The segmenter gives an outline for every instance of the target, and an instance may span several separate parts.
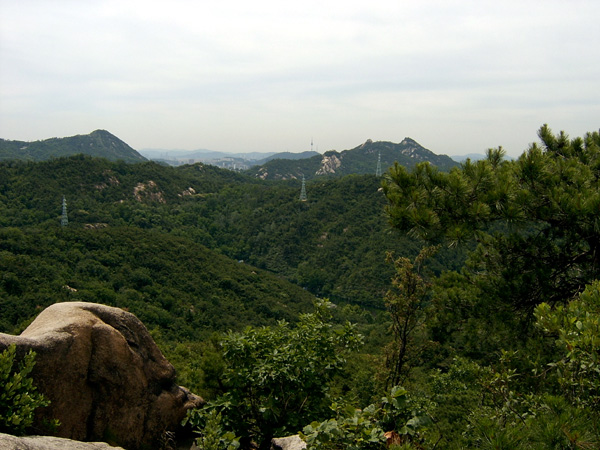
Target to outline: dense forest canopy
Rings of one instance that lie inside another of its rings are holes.
[[[379,189],[381,180],[373,175],[351,176],[338,179],[324,179],[308,183],[308,202],[299,202],[300,182],[268,182],[211,166],[199,164],[174,168],[150,162],[135,165],[79,156],[38,163],[5,163],[0,165],[0,226],[51,229],[59,227],[62,196],[67,200],[69,229],[94,226],[131,227],[174,235],[193,241],[236,260],[282,275],[316,295],[377,308],[383,308],[381,299],[394,269],[384,261],[387,251],[416,255],[417,243],[389,229],[383,210],[385,199]],[[453,256],[446,252],[447,261],[438,264],[438,270],[447,265]]]

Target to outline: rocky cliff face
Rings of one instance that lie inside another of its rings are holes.
[[[0,351],[16,343],[18,355],[23,355],[31,348],[37,353],[36,364],[32,375],[38,388],[52,403],[39,412],[36,427],[43,428],[43,419],[59,419],[61,423],[57,434],[61,437],[83,441],[100,441],[108,439],[128,449],[157,448],[166,431],[175,430],[189,409],[200,405],[203,400],[176,384],[174,368],[164,357],[142,323],[133,315],[120,309],[97,304],[74,302],[55,304],[45,309],[20,336],[0,334]]]
[[[337,169],[341,166],[342,162],[341,160],[341,156],[333,153],[328,155],[323,155],[321,162],[321,166],[314,175],[320,175],[335,174]]]

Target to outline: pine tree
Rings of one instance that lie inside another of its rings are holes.
[[[385,182],[384,190],[389,202],[388,211],[391,223],[396,227],[429,242],[445,242],[451,246],[466,242],[475,242],[479,245],[468,260],[471,277],[490,298],[508,306],[530,318],[535,306],[542,302],[564,302],[581,292],[585,285],[597,278],[600,270],[600,136],[598,132],[589,133],[583,138],[570,139],[562,132],[556,137],[545,124],[538,132],[543,145],[534,144],[515,161],[505,161],[502,148],[488,150],[487,159],[475,162],[468,161],[449,173],[441,173],[427,163],[418,165],[412,173],[396,164]]]

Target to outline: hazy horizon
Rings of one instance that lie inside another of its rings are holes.
[[[437,154],[458,155],[485,152],[486,148],[503,146],[509,155],[516,156],[538,139],[537,130],[546,122],[554,132],[564,131],[574,137],[600,128],[600,26],[600,1],[444,0],[409,2],[335,0],[294,2],[226,0],[209,4],[184,0],[91,0],[83,3],[70,0],[0,0],[0,138],[27,141],[86,134],[96,129],[106,129],[136,149],[206,149],[223,152],[303,152],[313,148],[319,152],[350,149],[367,140],[399,142],[408,136]]]

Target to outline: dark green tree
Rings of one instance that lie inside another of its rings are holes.
[[[492,370],[480,381],[488,393],[488,401],[474,407],[469,415],[471,426],[464,435],[468,448],[553,449],[578,449],[597,448],[600,443],[600,311],[600,282],[596,281],[587,287],[581,295],[566,304],[552,308],[545,302],[535,308],[535,326],[545,332],[536,339],[552,338],[558,351],[552,361],[543,365],[532,357],[530,370],[521,372],[514,366],[515,352],[503,352],[500,367]]]
[[[516,161],[505,161],[502,148],[488,150],[487,159],[475,162],[469,161],[448,173],[441,173],[428,164],[420,164],[412,173],[397,165],[390,170],[383,188],[390,204],[387,209],[392,225],[412,235],[430,242],[447,242],[450,246],[465,242],[479,243],[467,263],[469,281],[476,284],[499,309],[507,309],[530,321],[534,307],[543,301],[551,304],[568,301],[600,274],[600,136],[598,132],[589,133],[583,138],[570,139],[564,132],[555,136],[545,124],[539,131],[542,145],[534,144]]]

